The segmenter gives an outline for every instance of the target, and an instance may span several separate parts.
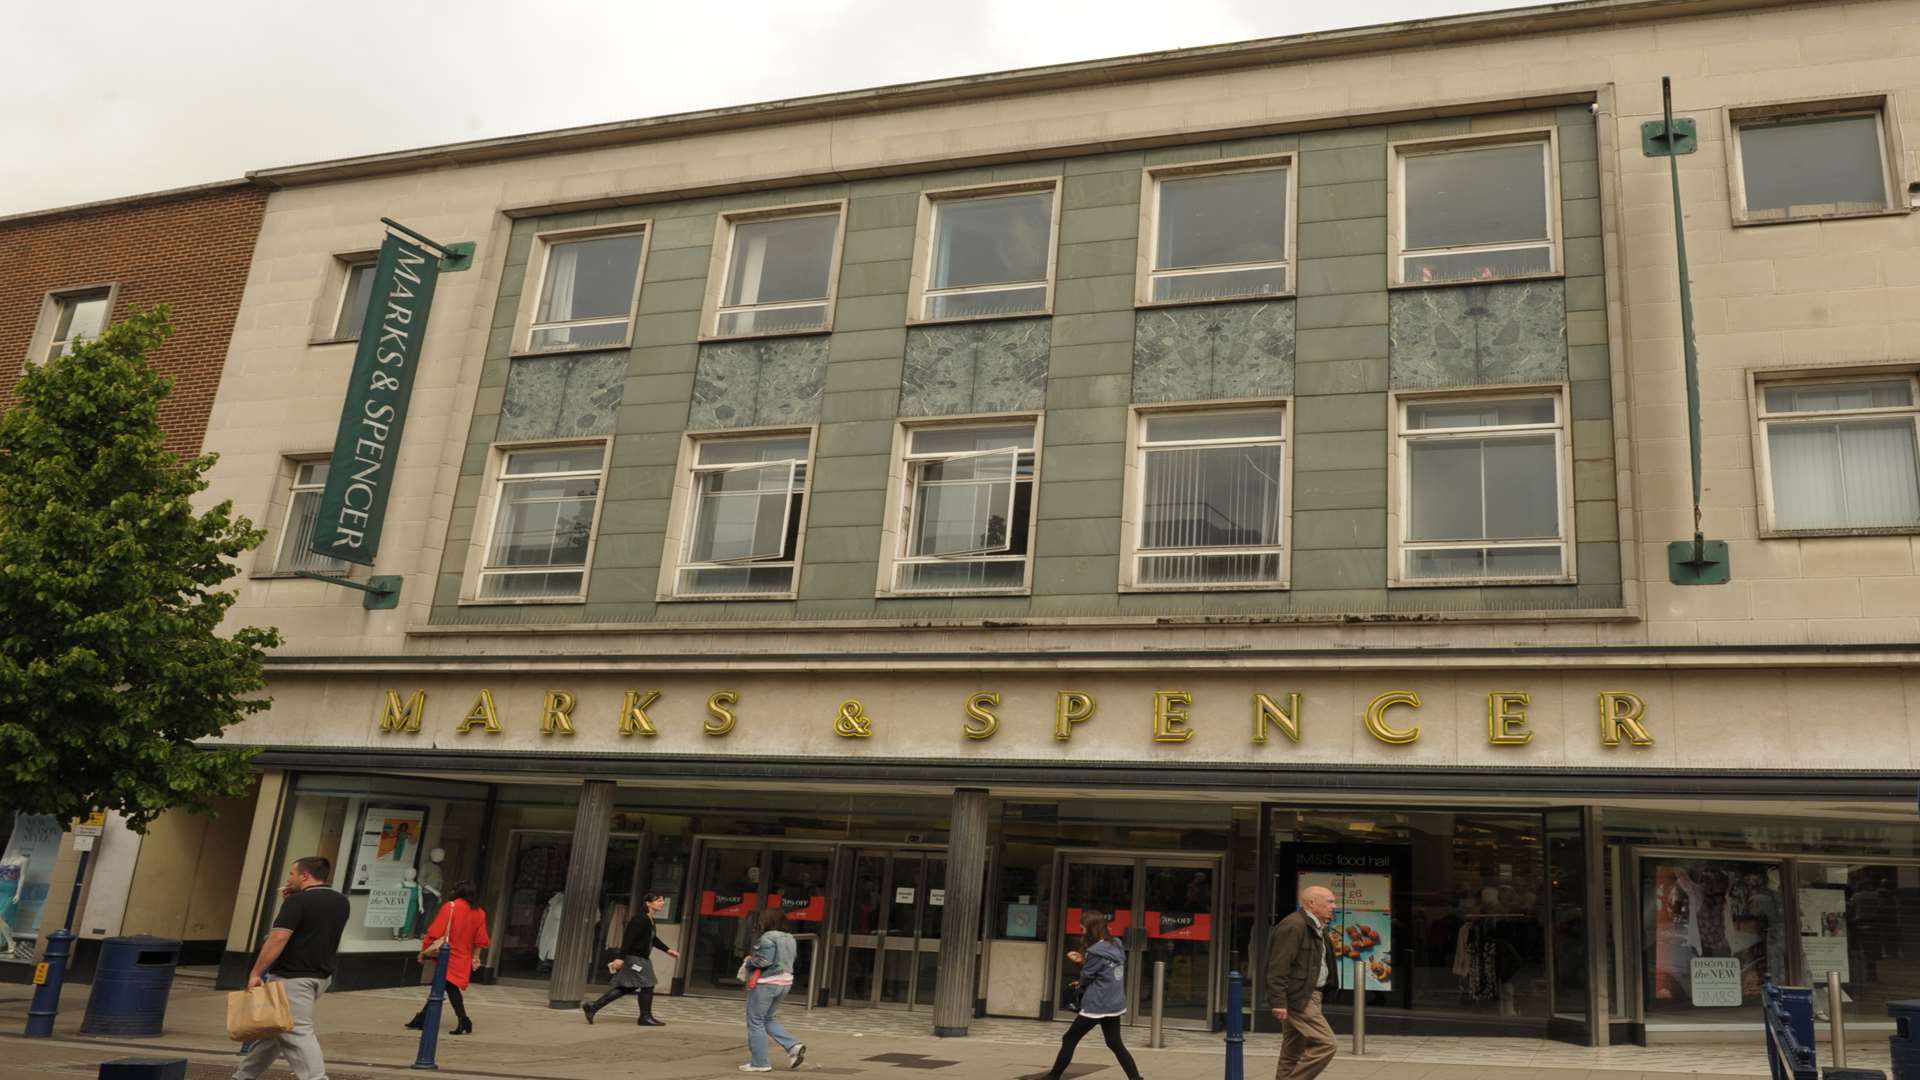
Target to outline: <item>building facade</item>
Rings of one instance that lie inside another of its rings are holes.
[[[62,353],[137,309],[166,303],[170,308],[174,335],[147,358],[174,386],[159,415],[170,451],[199,454],[246,284],[268,192],[244,179],[0,218],[0,410],[11,406],[24,367]],[[98,840],[88,886],[75,911],[75,972],[87,976],[98,940],[119,934],[150,933],[186,941],[190,960],[217,956],[231,918],[232,889],[216,885],[239,871],[251,797],[224,804],[217,816],[171,815],[157,822],[144,837],[133,833],[114,815]],[[62,925],[78,858],[60,822],[44,815],[23,815],[0,805],[0,828],[7,831],[0,869],[0,981],[31,979],[42,932]]]
[[[227,977],[242,974],[287,858],[329,854],[354,905],[342,986],[416,981],[412,937],[450,882],[474,879],[493,919],[497,977],[544,980],[556,1006],[579,1001],[641,892],[666,893],[674,993],[729,996],[751,916],[778,903],[802,935],[801,989],[819,1006],[917,1009],[951,1035],[975,1015],[1061,1017],[1080,912],[1099,907],[1125,931],[1140,1003],[1161,960],[1171,1021],[1220,1025],[1229,971],[1260,975],[1263,933],[1310,881],[1339,887],[1375,1031],[1543,1033],[1588,1042],[1751,1031],[1760,980],[1842,970],[1861,1026],[1920,984],[1920,829],[1914,818],[1920,515],[1920,229],[1913,216],[1920,3],[1602,0],[922,84],[260,172],[272,192],[207,442],[222,453],[213,491],[270,528],[233,615],[288,634],[271,665],[273,708],[230,732],[264,767],[226,949]],[[439,274],[399,448],[334,454],[383,217],[475,255]],[[1701,361],[1705,532],[1732,552],[1728,583],[1672,585],[1666,545],[1694,534],[1669,160],[1647,150],[1665,74],[1696,142],[1678,161]],[[294,571],[369,575],[312,548],[330,469],[374,470],[392,487],[373,573],[400,579],[392,607]]]

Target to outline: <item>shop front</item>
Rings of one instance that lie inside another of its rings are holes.
[[[1920,845],[1905,774],[1780,769],[1758,741],[1711,771],[1686,768],[1706,728],[1674,707],[1703,692],[1668,672],[1341,672],[1192,674],[1183,691],[1155,689],[1138,675],[992,678],[943,674],[744,676],[717,692],[698,676],[669,675],[651,712],[633,718],[631,679],[578,676],[558,708],[552,678],[488,677],[495,730],[463,712],[480,676],[366,681],[354,722],[310,709],[356,696],[336,679],[324,695],[293,679],[269,716],[242,729],[284,781],[275,842],[249,855],[263,871],[315,851],[333,858],[354,907],[340,977],[345,988],[418,982],[417,937],[451,882],[474,880],[494,922],[489,976],[547,986],[558,1005],[597,982],[642,894],[666,896],[659,933],[682,954],[657,966],[672,994],[740,997],[739,966],[763,910],[778,906],[800,943],[796,991],[815,1007],[932,1011],[941,1000],[944,960],[973,956],[970,1014],[1064,1021],[1083,915],[1103,911],[1128,953],[1128,1024],[1150,1017],[1157,965],[1167,1024],[1205,1030],[1224,1025],[1229,972],[1247,975],[1249,1021],[1266,1028],[1264,936],[1308,884],[1335,890],[1342,987],[1363,986],[1374,1032],[1545,1036],[1583,1042],[1712,1037],[1751,1027],[1761,978],[1813,981],[1840,970],[1851,1024],[1876,1023],[1886,1000],[1920,993]],[[975,859],[954,822],[959,791],[985,792],[986,813]],[[272,915],[264,902],[247,927],[255,940]],[[952,897],[972,893],[958,920]]]

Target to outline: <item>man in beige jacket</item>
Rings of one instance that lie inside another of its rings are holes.
[[[1328,928],[1337,901],[1330,889],[1315,885],[1300,892],[1299,909],[1282,919],[1269,934],[1266,974],[1267,1001],[1283,1027],[1283,1042],[1275,1080],[1314,1080],[1328,1067],[1336,1053],[1336,1038],[1322,1011],[1323,999],[1330,999],[1340,986]]]

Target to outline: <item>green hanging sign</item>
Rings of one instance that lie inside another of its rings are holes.
[[[318,555],[371,567],[376,559],[397,460],[441,259],[422,244],[390,232],[381,248],[334,448],[310,547]]]

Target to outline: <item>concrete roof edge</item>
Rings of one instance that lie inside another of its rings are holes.
[[[900,110],[933,104],[985,99],[1295,61],[1500,38],[1808,4],[1810,0],[1569,0],[1563,2],[1188,48],[902,84],[568,128],[248,171],[247,179],[271,189],[688,136]],[[1811,0],[1815,3],[1840,4],[1850,0]]]
[[[225,191],[256,188],[271,189],[248,176],[236,178],[56,207],[0,215],[0,228],[69,216],[80,216],[171,201],[177,201]]]

